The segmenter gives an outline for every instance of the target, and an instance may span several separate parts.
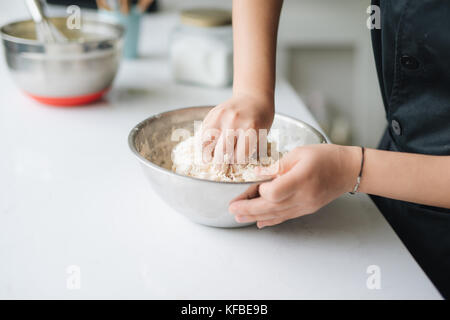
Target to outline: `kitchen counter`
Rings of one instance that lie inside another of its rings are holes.
[[[57,108],[40,105],[22,94],[9,77],[3,57],[0,68],[0,298],[52,298],[71,299],[88,298],[265,299],[431,299],[440,298],[439,294],[366,195],[343,196],[315,214],[262,230],[252,227],[237,229],[210,228],[194,224],[170,208],[153,193],[140,168],[127,146],[127,135],[134,124],[155,113],[184,106],[216,104],[230,96],[231,89],[207,89],[175,84],[171,80],[165,50],[167,32],[176,20],[172,13],[161,13],[146,18],[143,26],[142,57],[134,61],[124,61],[112,90],[102,101],[89,106],[77,108]],[[276,110],[318,126],[301,100],[285,80],[281,79],[277,82]],[[381,289],[368,289],[368,267],[374,265],[380,269]],[[69,285],[78,273],[70,275],[73,270],[80,271],[80,288]],[[14,14],[0,15],[1,24]]]

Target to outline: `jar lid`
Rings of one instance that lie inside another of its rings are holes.
[[[197,8],[195,9],[183,10],[180,15],[182,24],[200,27],[210,27],[230,25],[232,17],[230,10],[207,8]]]

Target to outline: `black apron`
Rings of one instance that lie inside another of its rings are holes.
[[[373,0],[372,4],[381,8],[381,29],[372,29],[372,39],[378,76],[385,108],[388,127],[378,148],[386,150],[435,155],[450,155],[450,1],[444,0]],[[372,196],[374,202],[427,275],[445,298],[450,298],[450,210]],[[450,168],[439,168],[447,173]]]

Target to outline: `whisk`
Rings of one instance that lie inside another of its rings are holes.
[[[43,12],[42,5],[40,0],[25,0],[26,4],[35,23],[37,39],[40,41],[47,43],[53,43],[66,42],[67,38],[50,22]]]

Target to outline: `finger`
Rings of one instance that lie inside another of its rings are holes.
[[[256,174],[263,176],[268,176],[272,177],[283,174],[287,172],[292,169],[298,161],[298,154],[294,152],[290,152],[283,155],[281,159],[269,166],[261,166],[256,169]]]
[[[231,203],[241,200],[248,200],[256,198],[260,196],[259,193],[259,184],[252,184],[247,190],[235,198],[231,200],[229,204],[231,205]]]
[[[235,163],[239,164],[243,164],[248,163],[248,155],[247,157],[248,152],[247,150],[246,143],[245,134],[241,133],[238,138],[237,140],[235,152]]]
[[[213,162],[218,165],[223,165],[231,163],[230,158],[231,160],[230,155],[228,136],[227,138],[226,134],[222,133],[218,139],[216,144],[214,148],[213,157]],[[234,152],[231,152],[231,156],[232,156]]]
[[[208,144],[202,146],[202,159],[203,163],[210,163],[213,161],[214,151],[217,141],[215,139]]]
[[[256,216],[256,221],[259,222],[263,222],[268,224],[269,226],[274,221],[269,221],[271,220],[275,220],[280,219],[284,221],[305,215],[308,213],[301,205],[297,205],[297,206],[292,207],[274,214],[272,219],[270,219],[271,215],[270,214],[266,215]]]
[[[201,136],[202,158],[203,162],[205,163],[209,163],[213,161],[213,157],[215,148],[217,144],[217,141],[220,136],[220,130],[213,128],[209,128],[207,129],[202,129]]]
[[[257,147],[258,157],[259,161],[264,165],[267,165],[267,163],[263,163],[266,161],[271,158],[271,153],[270,146],[272,145],[267,139],[267,130],[265,129],[260,129],[258,135],[258,139],[256,147]]]
[[[265,227],[272,226],[279,224],[280,224],[285,221],[285,218],[283,217],[279,217],[270,220],[260,221],[257,222],[257,226],[260,230],[261,229]]]
[[[282,201],[286,199],[292,195],[298,188],[298,186],[301,182],[301,173],[299,167],[293,167],[287,172],[277,177],[272,181],[261,184],[259,190],[261,196],[271,202],[277,203]]]
[[[213,142],[218,140],[218,139],[222,133],[221,130],[215,127],[205,126],[203,124],[200,130],[201,141],[203,146],[205,146]]]
[[[217,105],[209,111],[205,116],[203,119],[202,123],[202,127],[205,128],[218,128],[220,127],[221,119],[225,113],[225,109],[221,106],[223,105]]]
[[[233,163],[234,159],[234,153],[237,136],[234,129],[228,129],[223,132],[218,141],[214,151],[214,162],[218,164],[228,164]]]
[[[237,214],[235,217],[236,221],[241,223],[244,222],[252,222],[265,221],[272,220],[285,217],[289,219],[297,214],[300,215],[303,210],[300,205],[294,205],[287,208],[288,209],[279,210],[275,210],[269,213],[259,214],[253,215]]]
[[[252,128],[246,130],[245,134],[245,138],[246,154],[248,156],[250,164],[251,163],[257,163],[257,160],[260,160],[260,157],[258,153],[258,136],[256,130]]]
[[[235,218],[236,222],[240,223],[244,223],[262,221],[271,220],[275,219],[279,217],[277,214],[273,213],[272,214],[254,215],[236,215]]]
[[[298,161],[298,153],[296,152],[289,152],[285,154],[284,154],[282,158],[278,161],[279,173],[279,174],[283,174],[291,170],[295,165]]]
[[[213,162],[216,164],[223,164],[224,156],[225,144],[224,139],[224,134],[221,134],[219,138],[218,138],[214,148],[213,157]]]
[[[226,158],[226,163],[234,163],[235,154],[235,150],[237,142],[238,137],[238,133],[236,130],[232,129],[227,129],[225,135],[225,151],[224,151]]]
[[[229,209],[230,212],[236,215],[256,215],[271,214],[285,210],[292,207],[298,205],[289,199],[288,199],[281,203],[276,203],[270,202],[265,199],[260,197],[254,199],[248,200],[242,200],[236,201],[230,204]]]
[[[272,219],[261,220],[256,222],[256,226],[260,229],[264,228],[265,227],[270,227],[284,222],[295,217],[295,213],[301,209],[295,208],[291,208],[279,213],[280,214],[276,217]]]

